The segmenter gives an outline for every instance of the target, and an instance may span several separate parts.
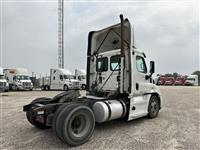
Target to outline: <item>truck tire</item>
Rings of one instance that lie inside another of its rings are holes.
[[[19,87],[18,89],[17,85],[15,85],[15,90],[18,91],[19,91]]]
[[[85,90],[86,89],[86,85],[84,84],[82,84],[81,89]]]
[[[69,89],[67,85],[64,85],[63,89],[64,91],[68,91]]]
[[[88,106],[82,104],[78,104],[74,103],[76,104],[71,104],[64,107],[62,109],[58,115],[55,124],[56,122],[55,132],[56,132],[58,137],[65,143],[71,146],[75,146],[80,145],[88,141],[92,135],[94,131],[95,123],[95,119],[94,115],[92,111]]]
[[[56,135],[60,138],[58,135],[58,134],[56,130],[56,124],[57,118],[60,113],[63,109],[64,108],[68,105],[70,104],[62,104],[56,111],[54,114],[52,124],[52,128]]]
[[[157,96],[153,95],[152,95],[149,102],[148,111],[148,116],[149,118],[153,118],[157,117],[157,116],[159,112],[160,107],[159,104],[159,98]]]
[[[56,111],[54,115],[52,126],[52,128],[55,133],[59,138],[60,139],[63,141],[63,137],[61,136],[62,132],[62,130],[60,130],[57,124],[58,124],[58,120],[60,120],[61,114],[60,116],[61,112],[65,109],[68,109],[68,111],[72,111],[70,110],[73,109],[75,107],[81,105],[77,103],[67,103],[62,105],[56,110]]]

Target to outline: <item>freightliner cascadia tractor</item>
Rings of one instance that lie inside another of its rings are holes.
[[[87,65],[87,81],[86,96],[80,96],[79,91],[72,90],[61,93],[52,98],[41,97],[34,100],[23,108],[26,113],[28,121],[33,125],[39,128],[44,129],[52,127],[53,130],[60,140],[69,145],[74,146],[80,145],[88,141],[92,135],[95,127],[95,123],[101,123],[116,119],[123,119],[129,121],[140,117],[147,116],[150,118],[156,118],[161,107],[161,95],[157,86],[153,82],[152,75],[154,72],[154,62],[150,61],[150,68],[148,72],[145,60],[145,54],[137,50],[134,45],[133,33],[133,29],[128,19],[124,19],[122,14],[120,17],[121,23],[114,25],[98,31],[93,31],[89,33],[88,40]]]

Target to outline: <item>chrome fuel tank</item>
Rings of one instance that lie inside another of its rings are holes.
[[[93,110],[95,117],[96,122],[100,122],[99,123],[120,118],[125,116],[126,112],[126,107],[125,103],[121,100],[108,100],[106,101],[102,101],[96,102],[93,106]]]

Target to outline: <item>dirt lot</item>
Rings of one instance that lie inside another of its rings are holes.
[[[1,93],[0,99],[1,99],[1,127],[0,139],[1,145],[0,149],[138,149],[191,149],[200,149],[200,87],[161,87],[161,90],[163,98],[163,104],[159,116],[155,119],[149,119],[145,117],[140,119],[134,120],[130,122],[125,122],[118,120],[97,125],[92,138],[86,144],[76,147],[71,148],[61,142],[54,134],[51,129],[45,130],[41,130],[34,127],[29,124],[26,119],[25,114],[22,110],[23,105],[27,104],[35,98],[41,96],[46,96],[51,97],[60,92],[53,91],[49,92],[38,91],[26,92],[15,92]]]

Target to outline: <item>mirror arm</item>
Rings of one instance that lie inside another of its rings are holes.
[[[145,75],[145,79],[147,80],[151,78],[153,74],[153,73],[148,74],[150,75]]]

